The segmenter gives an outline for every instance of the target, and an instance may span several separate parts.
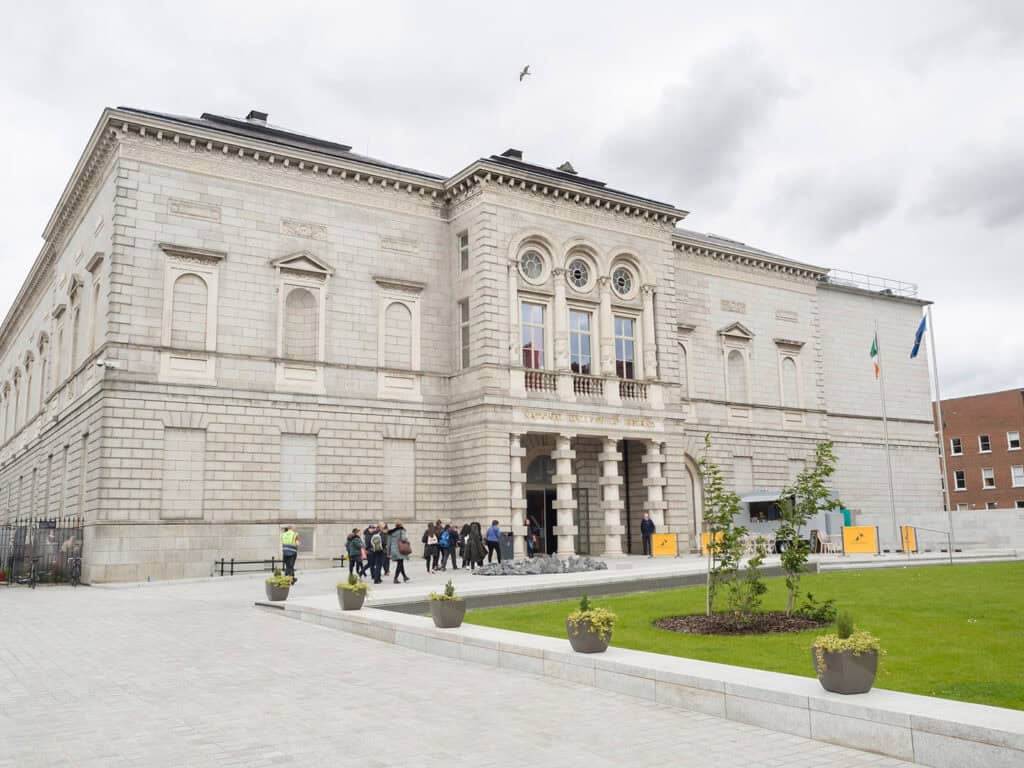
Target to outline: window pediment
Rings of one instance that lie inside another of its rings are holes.
[[[751,341],[754,337],[754,333],[741,323],[735,322],[717,331],[719,335],[725,338],[736,341]]]
[[[804,346],[805,342],[797,340],[778,338],[774,338],[773,341],[781,350],[798,351]]]
[[[159,248],[167,255],[177,260],[192,263],[204,263],[215,264],[223,261],[226,257],[226,252],[188,246],[182,246],[166,243],[160,243]]]
[[[334,270],[325,262],[318,258],[308,251],[301,251],[270,261],[271,265],[277,269],[324,280],[332,275]]]

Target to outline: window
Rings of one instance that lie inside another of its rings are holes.
[[[467,369],[470,367],[470,320],[469,303],[467,299],[459,302],[460,341],[461,355],[461,369]]]
[[[544,348],[545,332],[545,324],[544,319],[545,309],[543,305],[526,302],[522,302],[521,307],[521,322],[523,367],[534,369],[540,369],[545,367],[545,352]]]
[[[1015,503],[1015,507],[1018,509],[1024,509],[1024,499],[1020,500],[1016,500]]]
[[[986,502],[986,509],[989,510],[994,510],[998,508],[998,503],[993,501],[988,501],[990,502]]]
[[[968,511],[969,509],[969,505],[965,503],[958,503],[956,507],[957,511]]]
[[[524,277],[531,281],[536,281],[540,280],[545,271],[544,259],[538,251],[530,249],[523,253],[519,260],[520,270]]]
[[[592,366],[591,348],[592,316],[590,312],[575,310],[570,310],[570,325],[569,329],[570,351],[570,362],[571,370],[575,373],[587,375],[591,374]]]
[[[982,468],[981,473],[982,473],[983,489],[994,489],[996,486],[994,472],[994,468]]]
[[[950,440],[951,451],[951,455],[962,455],[963,453],[961,438],[955,437]]]
[[[798,373],[796,364],[792,357],[784,357],[781,364],[783,404],[784,407],[793,408],[799,407]]]
[[[991,443],[989,435],[979,435],[978,442],[979,440],[979,452],[986,453],[991,451]]]
[[[966,478],[966,474],[965,470],[957,470],[954,473],[955,484],[954,486],[956,491],[967,490]]]
[[[458,248],[460,263],[460,270],[464,272],[468,270],[469,266],[469,237],[468,232],[463,232],[458,235]]]
[[[635,379],[635,322],[632,318],[614,317],[614,333],[616,356],[616,375],[623,379]]]
[[[171,346],[180,349],[202,350],[206,348],[207,334],[207,317],[208,287],[204,279],[193,273],[184,273],[174,281],[171,318]],[[72,370],[76,360],[77,320],[78,315],[75,311],[72,335]]]
[[[591,271],[587,262],[580,258],[575,258],[569,264],[567,270],[567,278],[570,284],[578,290],[583,290],[589,287]]]
[[[1015,450],[1020,450],[1021,446],[1020,431],[1013,431],[1011,432],[1007,432],[1007,438],[1008,450],[1014,451]]]
[[[316,359],[319,345],[319,310],[318,301],[311,291],[297,286],[288,292],[285,302],[283,324],[283,357],[288,359],[312,361]],[[203,316],[205,317],[205,297],[202,306]],[[205,330],[201,339],[205,342]]]
[[[1013,465],[1011,468],[1011,483],[1013,487],[1024,487],[1024,465]]]
[[[728,399],[735,402],[744,402],[748,401],[747,390],[746,363],[743,353],[739,350],[734,349],[729,352],[727,359],[727,372],[729,392]]]
[[[681,395],[683,399],[689,398],[689,382],[688,357],[687,348],[682,344],[679,345],[679,359],[680,379]]]
[[[635,281],[632,272],[628,269],[624,267],[617,267],[612,274],[612,286],[615,293],[622,297],[627,297],[632,293]]]

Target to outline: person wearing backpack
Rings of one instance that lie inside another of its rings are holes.
[[[389,550],[390,559],[395,562],[395,566],[394,583],[399,583],[399,575],[403,578],[405,582],[411,581],[405,571],[405,562],[411,552],[408,535],[401,522],[399,520],[390,531],[389,542]]]
[[[384,548],[384,539],[382,531],[377,524],[371,523],[364,532],[364,536],[370,568],[371,577],[374,584],[378,584],[382,583],[381,572],[385,553]]]
[[[438,538],[437,531],[434,524],[428,524],[427,528],[422,537],[422,542],[424,545],[424,558],[426,562],[426,572],[429,574],[434,572],[433,566],[436,560],[438,552]]]
[[[458,570],[457,559],[458,533],[452,524],[446,524],[443,529],[439,540],[439,546],[441,550],[441,570],[446,571],[448,562],[450,557],[453,570]]]
[[[347,538],[346,543],[346,551],[349,558],[349,568],[350,576],[355,569],[360,577],[365,576],[365,567],[363,563],[362,553],[363,547],[363,539],[358,528],[354,528]]]
[[[383,572],[382,576],[384,577],[389,576],[390,570],[390,531],[387,523],[382,521],[379,525],[383,538],[384,551],[382,559]]]

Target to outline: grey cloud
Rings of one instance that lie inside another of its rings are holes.
[[[778,104],[793,93],[784,76],[754,48],[735,45],[694,63],[688,82],[666,87],[660,101],[650,113],[632,122],[605,143],[606,154],[621,176],[643,185],[637,188],[657,188],[687,199],[698,199],[706,206],[711,199],[732,196],[725,188],[738,186],[743,154],[760,128]]]
[[[965,0],[938,20],[938,26],[925,27],[925,32],[908,46],[904,55],[909,65],[914,69],[926,68],[940,60],[972,53],[990,54],[1017,49],[1024,41],[1024,4],[1017,0]]]
[[[833,241],[860,230],[885,218],[898,203],[900,181],[893,175],[875,175],[863,176],[815,171],[800,174],[782,182],[778,189],[777,205],[780,218],[792,218],[796,226],[812,235],[820,241]]]
[[[1024,157],[1024,146],[1005,151],[990,151],[975,154],[955,165],[939,170],[935,175],[925,199],[914,208],[916,212],[942,217],[970,214],[976,215],[987,226],[993,228],[1005,226],[1024,219]]]

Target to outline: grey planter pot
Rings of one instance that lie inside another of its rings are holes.
[[[266,596],[268,601],[285,601],[287,598],[289,593],[290,587],[280,587],[265,583]]]
[[[366,590],[361,590],[357,591],[348,589],[342,587],[338,587],[337,592],[340,607],[344,611],[360,610],[363,605],[366,597]]]
[[[465,601],[461,599],[455,600],[431,600],[430,605],[432,618],[436,627],[441,628],[455,628],[460,626],[463,622],[466,610],[466,606]]]
[[[589,622],[585,620],[580,622],[575,630],[566,618],[566,632],[573,651],[580,653],[600,653],[606,651],[610,643],[611,634],[604,638],[590,627]]]
[[[871,689],[877,672],[878,652],[874,649],[856,656],[851,650],[835,651],[823,651],[823,657],[825,668],[820,670],[816,651],[812,648],[812,661],[819,680],[825,690],[845,695],[866,693]]]

